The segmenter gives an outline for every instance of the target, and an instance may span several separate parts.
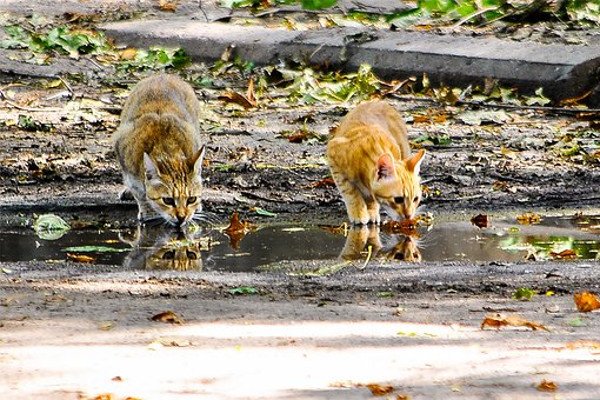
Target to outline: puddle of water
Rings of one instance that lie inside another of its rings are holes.
[[[564,250],[573,250],[578,259],[600,259],[600,216],[574,218],[545,218],[540,225],[522,225],[496,222],[495,227],[481,230],[466,222],[438,222],[428,231],[420,233],[420,238],[380,232],[378,228],[349,229],[344,237],[342,230],[316,226],[266,226],[248,234],[238,243],[230,243],[229,237],[220,231],[210,231],[185,238],[179,233],[158,228],[133,231],[103,230],[73,230],[55,240],[41,240],[30,229],[0,230],[0,261],[66,260],[67,253],[92,256],[94,264],[116,264],[128,269],[165,269],[188,270],[254,271],[267,264],[290,260],[315,260],[366,259],[370,246],[372,259],[415,261],[438,261],[455,260],[512,262],[522,260],[527,256],[537,259],[552,258]],[[121,250],[121,252],[85,252],[67,247],[88,246],[103,246]]]

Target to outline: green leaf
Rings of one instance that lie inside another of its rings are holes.
[[[525,104],[530,106],[535,105],[544,106],[551,102],[551,100],[544,96],[543,93],[543,88],[539,88],[535,91],[535,95],[529,97],[525,96]]]
[[[302,0],[302,7],[305,9],[313,10],[317,10],[327,8],[334,6],[337,2],[337,0]]]
[[[445,134],[426,134],[420,136],[413,140],[414,143],[418,143],[422,145],[437,146],[447,146],[451,145],[452,141],[449,135]]]
[[[512,298],[516,300],[529,301],[537,294],[537,291],[533,290],[529,288],[528,288],[523,287],[519,288],[513,293]]]
[[[251,295],[258,294],[259,292],[256,288],[252,287],[242,286],[243,287],[238,287],[227,290],[229,291],[227,292],[233,295]]]
[[[92,253],[114,253],[127,252],[131,249],[123,248],[117,248],[106,246],[87,245],[83,246],[74,246],[63,248],[62,251],[69,252]]]
[[[71,229],[70,225],[64,220],[60,217],[54,214],[43,214],[38,217],[33,224],[33,228],[39,238],[45,240],[54,240],[58,239]]]
[[[586,326],[586,324],[580,317],[576,317],[568,321],[568,325],[572,327],[582,327]]]
[[[254,210],[255,213],[262,216],[275,217],[277,217],[277,214],[275,213],[270,212],[259,207],[255,207]]]
[[[389,291],[382,291],[377,293],[377,297],[382,298],[390,298],[394,297],[394,293]]]

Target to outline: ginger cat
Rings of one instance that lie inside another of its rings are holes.
[[[399,113],[387,103],[377,100],[360,104],[345,116],[329,141],[327,148],[327,157],[333,178],[345,202],[350,222],[356,225],[371,223],[380,224],[380,204],[393,214],[407,218],[413,218],[421,198],[419,170],[425,151],[421,150],[411,156],[409,146],[406,127]]]
[[[200,106],[192,87],[174,75],[159,74],[144,79],[135,86],[126,102],[121,115],[121,123],[114,136],[117,157],[122,169],[126,190],[122,195],[132,194],[137,202],[139,210],[138,219],[143,223],[162,218],[171,225],[183,226],[202,211],[200,199],[202,194],[201,172],[205,146],[201,145],[201,138],[198,121]]]
[[[348,230],[345,244],[340,254],[340,258],[347,260],[360,260],[366,257],[368,246],[371,246],[372,259],[384,259],[394,261],[403,261],[416,263],[421,262],[422,257],[417,238],[401,234],[385,235],[384,245],[381,238],[379,226],[373,225],[367,226],[362,225],[353,227]]]

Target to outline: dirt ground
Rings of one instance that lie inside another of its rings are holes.
[[[364,270],[358,262],[333,275],[312,277],[279,273],[240,273],[156,271],[124,271],[118,266],[92,266],[69,262],[2,262],[0,271],[0,399],[365,399],[375,397],[368,384],[393,387],[381,399],[600,399],[600,342],[598,313],[578,313],[572,295],[581,290],[600,291],[598,261],[495,263],[452,262],[413,264],[375,260]],[[110,141],[122,105],[132,85],[148,72],[122,75],[86,56],[76,60],[57,55],[47,69],[18,62],[19,50],[1,50],[1,69],[26,74],[0,73],[0,228],[30,223],[33,213],[56,212],[69,220],[107,218],[116,226],[134,226],[135,204],[117,200],[121,180]],[[411,140],[428,151],[421,173],[429,194],[425,211],[467,219],[480,212],[511,217],[527,210],[557,214],[600,213],[600,165],[597,114],[541,112],[526,108],[497,110],[480,124],[472,120],[483,109],[445,105],[412,96],[387,98],[407,119]],[[204,108],[202,123],[208,142],[205,208],[224,218],[237,210],[257,224],[265,220],[251,211],[256,207],[281,214],[281,219],[343,222],[344,207],[334,187],[319,184],[328,174],[323,148],[329,131],[353,104],[345,103],[305,105],[290,101],[282,88],[272,88],[259,101],[259,107],[246,110],[218,99],[227,88],[244,92],[248,76],[224,73],[211,87],[195,86]],[[161,14],[152,1],[105,1],[100,5],[85,1],[31,2],[3,1],[2,20],[10,22],[36,11],[58,24],[66,11],[99,15],[96,22]],[[486,314],[513,314],[545,326],[549,331],[527,328],[480,329]],[[511,295],[518,287],[530,287],[540,293],[530,301],[512,300]],[[181,73],[189,82],[211,73],[208,67],[196,65]],[[151,320],[151,316],[170,310],[181,317],[180,325]],[[199,16],[194,2],[181,2],[180,15]],[[255,287],[257,295],[233,295],[231,288]],[[544,380],[558,384],[545,392],[535,387]],[[308,138],[296,144],[287,137],[300,131]],[[298,268],[322,264],[310,261],[291,263]]]

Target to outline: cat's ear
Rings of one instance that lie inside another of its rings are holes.
[[[389,154],[385,153],[385,154],[381,155],[377,162],[377,175],[376,179],[379,180],[388,179],[393,177],[395,173],[394,170],[394,162],[392,158]]]
[[[204,144],[194,155],[191,160],[191,166],[193,166],[193,171],[197,174],[199,175],[201,173],[203,161],[205,153],[206,147]]]
[[[407,170],[414,173],[414,174],[418,175],[420,170],[420,165],[422,161],[425,154],[425,150],[424,149],[420,149],[419,151],[407,159],[405,161]]]
[[[144,161],[144,166],[145,170],[146,180],[150,181],[150,180],[158,178],[159,174],[158,168],[154,162],[147,153],[144,153],[143,159]]]

